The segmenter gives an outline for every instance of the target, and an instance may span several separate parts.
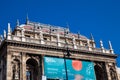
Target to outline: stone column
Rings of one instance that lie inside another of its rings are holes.
[[[111,79],[109,68],[109,63],[105,63],[105,65],[107,73],[108,80],[112,80]]]
[[[6,80],[12,80],[12,72],[11,59],[11,54],[9,50],[7,52],[7,58],[6,63],[7,61],[6,70]]]
[[[26,53],[22,53],[22,80],[26,80]]]

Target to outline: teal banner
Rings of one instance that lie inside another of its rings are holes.
[[[85,61],[76,60],[66,59],[66,63],[68,76],[68,80],[96,80],[94,68],[94,66],[93,62]],[[50,79],[57,79],[64,80],[66,79],[65,66],[64,59],[62,58],[48,57],[44,57],[44,72],[46,77]]]

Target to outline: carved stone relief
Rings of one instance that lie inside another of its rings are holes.
[[[114,63],[110,63],[109,65],[109,69],[111,78],[111,80],[118,80],[117,77],[116,69]]]
[[[12,71],[13,75],[12,73],[12,79],[15,80],[20,80],[20,61],[16,59],[15,58],[12,62]]]

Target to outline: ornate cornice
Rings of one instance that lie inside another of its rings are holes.
[[[15,41],[9,40],[4,41],[6,42],[8,46],[22,47],[25,48],[38,49],[46,50],[51,51],[64,52],[66,52],[67,49],[64,47],[58,47],[49,45],[41,44],[30,43],[26,42]],[[99,56],[104,57],[115,58],[113,59],[117,58],[117,55],[115,54],[106,53],[91,51],[82,50],[74,49],[74,50],[71,48],[69,48],[70,53],[75,54],[79,54],[91,56],[93,55],[94,56]]]

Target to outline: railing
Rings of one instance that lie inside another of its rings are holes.
[[[93,48],[92,50],[95,52],[102,52],[101,48]]]
[[[43,40],[44,44],[47,45],[57,46],[57,42],[53,41],[51,41]]]
[[[70,48],[74,49],[74,45],[72,44],[67,44],[64,42],[51,41],[45,40],[37,39],[26,37],[18,36],[12,35],[11,38],[11,40],[15,41],[19,41],[31,43],[41,44],[54,46],[61,47],[66,47],[66,45],[69,49]],[[105,53],[110,53],[110,50],[104,49],[104,52],[103,52],[101,48],[95,48],[86,46],[82,46],[78,45],[77,44],[76,49],[80,50],[91,51],[96,52],[100,53],[98,52],[103,53],[101,52]],[[42,42],[43,42],[43,43],[42,44]],[[58,45],[59,44],[61,45]]]
[[[77,49],[84,50],[89,50],[87,46],[77,46]]]
[[[105,49],[105,53],[110,53],[110,50]]]

